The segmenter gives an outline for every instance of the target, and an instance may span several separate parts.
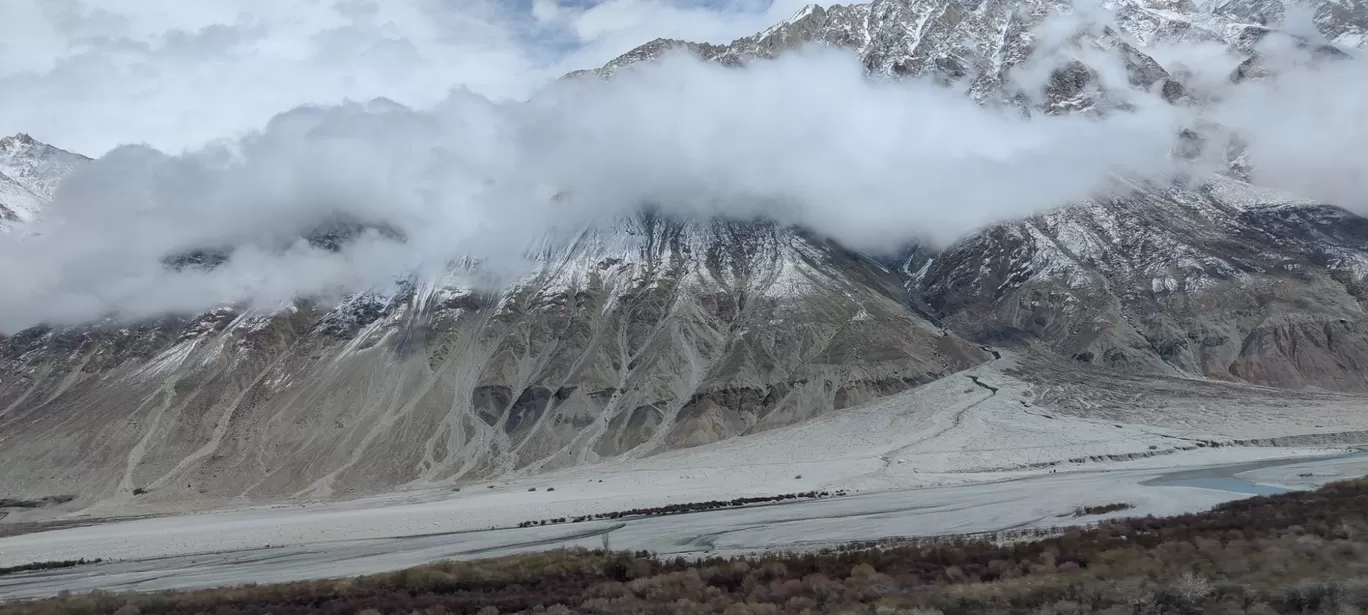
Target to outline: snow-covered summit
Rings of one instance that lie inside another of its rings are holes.
[[[51,200],[61,180],[83,163],[89,162],[89,158],[38,141],[26,134],[21,134],[0,138],[0,230],[16,222],[32,221]]]
[[[1086,6],[1070,0],[875,0],[866,4],[807,6],[790,18],[758,33],[721,46],[663,39],[646,43],[594,70],[574,72],[609,77],[625,66],[654,59],[667,52],[684,49],[705,60],[734,67],[755,59],[771,58],[802,46],[817,45],[850,50],[858,54],[868,73],[896,77],[926,76],[964,88],[970,96],[982,102],[1018,104],[1021,96],[1044,95],[1046,111],[1087,111],[1109,104],[1105,93],[1098,91],[1099,74],[1108,68],[1098,65],[1099,58],[1120,59],[1131,86],[1151,91],[1158,84],[1166,98],[1179,99],[1184,94],[1167,70],[1147,54],[1146,49],[1159,43],[1222,43],[1243,52],[1269,32],[1280,29],[1311,44],[1362,48],[1368,40],[1368,2],[1356,0],[1106,0],[1102,5],[1116,17],[1108,24],[1088,23]],[[1020,92],[1008,72],[1043,53],[1077,61],[1055,72],[1043,92]],[[1077,31],[1062,48],[1038,39],[1038,29],[1051,17],[1073,14]]]

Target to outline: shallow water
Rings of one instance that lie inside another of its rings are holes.
[[[1359,449],[1351,453],[1295,461],[1287,459],[1262,461],[1228,466],[1220,466],[1175,472],[1157,477],[1143,483],[1144,485],[1192,487],[1252,495],[1274,495],[1290,492],[1288,488],[1261,483],[1239,477],[1240,474],[1268,468],[1285,467],[1305,467],[1309,469],[1354,459],[1368,457],[1368,450]],[[1314,488],[1319,485],[1307,485],[1306,488]]]
[[[1256,495],[1271,495],[1288,493],[1288,489],[1251,482],[1247,480],[1231,477],[1208,477],[1200,478],[1181,479],[1166,483],[1167,485],[1193,487]]]

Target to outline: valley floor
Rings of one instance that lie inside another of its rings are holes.
[[[1174,403],[1200,404],[1200,411],[1158,410],[1141,406],[1167,403],[1154,393],[1129,416],[1124,403],[1103,403],[1095,413],[1078,404],[1049,401],[1061,393],[1024,380],[1005,358],[909,392],[791,427],[686,450],[552,473],[343,502],[294,504],[123,521],[0,538],[0,567],[47,561],[103,558],[102,564],[0,576],[0,597],[33,597],[98,589],[153,590],[344,576],[399,569],[445,558],[473,558],[570,546],[610,547],[692,557],[815,548],[853,541],[1050,527],[1101,520],[1106,516],[1073,517],[1077,507],[1122,503],[1133,507],[1109,516],[1164,515],[1199,510],[1252,494],[1313,487],[1334,480],[1368,474],[1368,457],[1352,453],[1368,423],[1360,398],[1317,395],[1290,409],[1283,394],[1234,385],[1216,395],[1187,396],[1173,387],[1215,385],[1177,380],[1164,384]],[[519,522],[740,497],[767,496],[811,490],[848,491],[847,496],[683,514],[516,528]],[[1124,398],[1127,382],[1095,383]]]

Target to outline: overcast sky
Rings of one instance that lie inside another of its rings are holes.
[[[443,99],[451,89],[463,87],[488,98],[522,98],[539,85],[570,70],[596,66],[657,36],[719,43],[750,34],[797,12],[805,0],[131,0],[5,0],[0,3],[0,134],[29,133],[40,140],[95,157],[123,143],[145,143],[172,152],[258,128],[276,113],[303,104],[325,104],[383,96],[411,106],[427,106]]]

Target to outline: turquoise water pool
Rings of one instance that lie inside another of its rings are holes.
[[[1260,484],[1242,479],[1230,477],[1206,477],[1174,480],[1166,484],[1172,486],[1181,486],[1201,488],[1256,495],[1272,495],[1285,493],[1289,490],[1278,487]]]

